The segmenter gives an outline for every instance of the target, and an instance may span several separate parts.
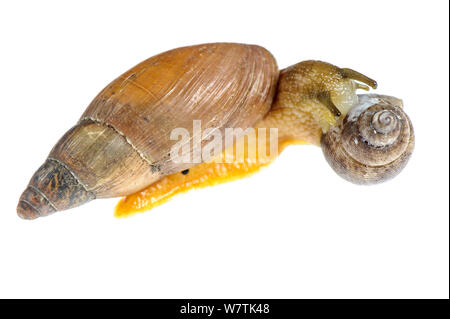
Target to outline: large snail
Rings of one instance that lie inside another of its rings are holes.
[[[384,181],[397,175],[405,165],[414,147],[414,136],[411,122],[403,111],[401,100],[383,95],[356,95],[356,89],[376,88],[375,81],[351,69],[343,69],[321,61],[305,61],[279,71],[275,60],[269,52],[260,46],[228,43],[214,43],[178,48],[147,59],[120,76],[101,91],[88,107],[79,120],[57,143],[42,166],[35,173],[20,198],[17,210],[19,217],[31,219],[78,206],[93,199],[126,196],[117,206],[116,215],[121,216],[151,208],[163,202],[175,194],[193,187],[209,185],[245,176],[270,163],[287,145],[301,143],[321,145],[326,158],[334,170],[341,176],[354,183],[369,184]],[[278,145],[276,154],[249,156],[251,150],[262,149],[259,138],[265,131],[257,130],[257,139],[249,139],[249,128],[278,129],[277,133],[264,140],[264,148]],[[177,161],[171,156],[175,145],[187,148],[187,161]],[[190,134],[190,138],[181,143],[173,138],[173,131],[180,128]],[[201,147],[219,150],[210,161],[198,155]],[[244,145],[245,155],[233,155],[232,160],[222,160],[238,145]],[[227,128],[241,128],[235,139],[227,139]],[[200,123],[203,134],[199,136],[195,129],[196,122]]]

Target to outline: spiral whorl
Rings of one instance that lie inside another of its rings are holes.
[[[375,95],[360,95],[358,103],[338,126],[331,128],[329,132],[322,137],[322,148],[326,158],[335,171],[344,178],[354,183],[361,184],[370,184],[384,181],[397,175],[406,164],[412,152],[414,145],[414,135],[412,125],[408,117],[402,108],[400,100],[390,97]]]

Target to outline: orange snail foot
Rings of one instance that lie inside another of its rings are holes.
[[[215,162],[213,161],[200,164],[182,172],[169,175],[157,181],[146,188],[138,192],[123,198],[119,201],[115,209],[115,218],[128,217],[140,212],[145,212],[168,201],[178,194],[183,193],[196,188],[202,188],[232,181],[250,176],[261,168],[270,164],[286,146],[296,144],[307,144],[305,141],[289,140],[280,144],[279,151],[276,155],[263,161],[259,160],[249,160],[237,161],[230,163]]]

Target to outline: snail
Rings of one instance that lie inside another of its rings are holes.
[[[370,184],[385,181],[397,175],[406,165],[414,147],[414,133],[410,119],[402,109],[402,101],[394,97],[368,94],[359,96],[359,105],[351,109],[346,118],[338,125],[331,128],[322,138],[322,149],[326,159],[334,170],[345,179],[356,184]]]
[[[33,219],[78,206],[97,198],[123,197],[116,208],[116,216],[125,216],[157,206],[178,193],[196,187],[211,185],[247,176],[272,162],[287,145],[308,143],[321,146],[326,159],[338,174],[353,183],[370,184],[384,181],[397,175],[406,164],[414,148],[414,135],[411,122],[403,110],[401,100],[393,97],[372,94],[356,95],[356,89],[376,88],[378,83],[359,72],[319,61],[304,61],[279,71],[276,61],[270,52],[260,46],[230,43],[212,43],[179,48],[165,52],[145,60],[114,80],[97,95],[74,126],[57,142],[40,168],[36,171],[19,200],[16,213],[24,219]],[[189,135],[187,139],[177,140],[173,135],[177,129]],[[176,160],[174,146],[184,151],[184,161]],[[228,139],[228,128],[238,128],[233,137]],[[245,151],[238,156],[234,150],[242,146]],[[195,128],[197,121],[201,126],[201,134]]]

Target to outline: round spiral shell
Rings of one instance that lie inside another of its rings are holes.
[[[340,124],[332,128],[323,136],[321,141],[322,149],[327,160],[331,166],[340,176],[349,181],[358,184],[372,184],[382,182],[394,177],[404,168],[412,153],[414,146],[414,134],[411,122],[402,108],[402,101],[392,97],[376,95],[360,95],[358,104],[351,110]]]

